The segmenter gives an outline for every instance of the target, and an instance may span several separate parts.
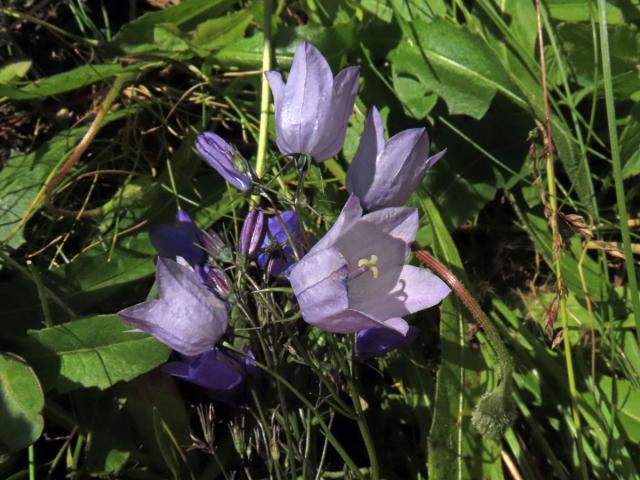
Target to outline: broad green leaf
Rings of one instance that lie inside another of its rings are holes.
[[[183,32],[188,32],[204,21],[225,12],[233,4],[233,0],[184,0],[177,6],[145,14],[134,20],[124,25],[114,37],[110,47],[128,54],[140,53],[159,49],[155,43],[157,26],[163,24],[169,24]]]
[[[0,68],[0,85],[4,84],[11,83],[24,77],[32,65],[31,61],[26,60],[24,61],[18,61],[10,63]]]
[[[41,188],[57,166],[66,160],[86,131],[88,127],[84,126],[63,131],[34,151],[27,153],[14,152],[6,164],[0,171],[0,244],[9,241],[8,245],[16,248],[24,242],[23,231],[24,225],[20,225]],[[105,116],[102,126],[126,116],[131,110],[127,109]]]
[[[499,8],[510,18],[509,29],[511,33],[524,51],[533,56],[537,37],[537,25],[535,8],[533,2],[514,0],[504,0],[498,3]]]
[[[142,376],[120,387],[127,399],[126,407],[131,416],[132,424],[139,433],[139,437],[144,439],[144,445],[153,459],[152,462],[160,468],[168,469],[167,473],[180,470],[179,465],[172,456],[175,452],[172,439],[168,435],[169,431],[179,445],[188,445],[192,442],[189,435],[189,418],[186,407],[187,404],[181,395],[174,380],[169,376],[156,371]]]
[[[58,392],[65,392],[80,388],[96,387],[103,390],[120,381],[128,381],[155,368],[165,362],[169,354],[169,349],[153,338],[145,334],[132,331],[131,326],[122,321],[117,315],[105,315],[86,318],[39,330],[30,330],[25,353],[45,381],[45,388],[55,387]]]
[[[385,23],[390,23],[393,15],[393,10],[387,4],[386,0],[359,0],[358,4],[362,9],[375,17],[381,21]]]
[[[454,25],[444,20],[439,19],[429,23],[419,20],[414,21],[414,36],[403,39],[399,46],[389,55],[394,71],[394,78],[411,76],[427,87],[426,91],[435,93],[445,101],[451,114],[464,114],[478,119],[484,116],[496,93],[500,92],[520,106],[527,106],[521,94],[511,81],[499,59],[483,40],[462,27]]]
[[[428,2],[420,0],[390,0],[390,3],[394,10],[395,14],[399,16],[407,22],[411,22],[416,19],[419,18],[426,20],[430,20],[437,17],[445,17],[447,14],[447,6],[444,0],[432,0]]]
[[[190,41],[192,48],[201,56],[206,56],[210,52],[232,44],[241,39],[253,18],[251,13],[247,10],[242,10],[229,15],[209,20],[199,24],[191,36]]]
[[[441,317],[440,326],[441,362],[437,376],[433,418],[429,434],[428,466],[429,478],[435,480],[457,478],[503,478],[500,457],[500,447],[498,443],[483,439],[473,428],[470,423],[472,410],[486,387],[481,370],[483,366],[482,358],[467,345],[467,318],[468,314],[453,292],[442,304],[440,310]],[[454,243],[445,226],[435,205],[430,199],[425,204],[426,213],[433,230],[434,250],[438,259],[451,269],[464,282],[462,263]]]
[[[33,444],[41,435],[44,423],[41,413],[44,407],[44,395],[37,377],[29,365],[22,359],[14,354],[6,353],[0,353],[0,419],[0,453],[14,452]]]
[[[140,64],[135,64],[127,67],[117,64],[99,64],[97,65],[84,65],[62,73],[38,80],[26,83],[22,86],[8,85],[0,85],[0,97],[6,97],[16,100],[31,100],[50,96],[74,90],[112,77],[118,74],[128,72],[133,72],[140,69]]]
[[[273,39],[275,61],[278,69],[284,70],[290,66],[296,47],[304,40],[310,41],[331,61],[338,59],[348,50],[356,44],[356,36],[353,24],[340,24],[332,27],[321,27],[314,25],[307,25],[300,27],[283,27],[278,30]],[[263,52],[263,37],[261,31],[248,38],[245,38],[223,48],[213,55],[215,61],[224,66],[231,66],[237,68],[261,68]]]
[[[589,6],[589,4],[583,0],[547,0],[546,5],[550,14],[555,19],[573,22],[587,22],[594,18],[597,22],[597,9],[595,5]],[[639,0],[621,1],[607,0],[605,9],[607,16],[607,22],[610,24],[621,24],[633,19],[637,19],[640,15],[638,11]]]

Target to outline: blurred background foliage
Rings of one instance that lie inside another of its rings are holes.
[[[335,361],[349,342],[327,347],[327,338],[300,325],[266,325],[261,333],[274,351],[269,367],[288,382],[283,390],[267,385],[241,409],[207,405],[206,396],[155,371],[169,356],[168,350],[150,337],[129,333],[114,312],[146,298],[153,281],[154,253],[147,235],[148,226],[172,219],[178,205],[190,212],[200,226],[236,233],[245,202],[199,159],[192,146],[196,134],[207,128],[219,132],[253,161],[257,143],[265,20],[270,22],[274,67],[285,72],[301,39],[312,41],[327,57],[335,71],[346,65],[361,65],[361,86],[343,152],[329,167],[312,166],[305,192],[307,201],[330,221],[344,200],[343,174],[356,149],[369,106],[379,107],[390,133],[427,125],[434,151],[447,147],[447,156],[430,172],[410,203],[422,213],[418,242],[434,251],[468,286],[497,325],[515,359],[517,422],[500,443],[482,439],[469,425],[471,410],[493,379],[494,358],[458,301],[451,297],[437,310],[416,316],[422,337],[412,346],[361,366],[361,395],[385,478],[639,478],[640,366],[638,293],[633,254],[639,254],[640,160],[640,3],[636,0],[541,0],[540,16],[531,0],[266,0],[30,1],[5,0],[0,8],[0,346],[0,476],[4,478],[257,478],[366,478],[368,463],[355,424],[343,407],[346,394]],[[547,163],[543,71],[546,78],[555,172]],[[360,469],[349,468],[327,439],[325,424]],[[541,68],[537,28],[541,28],[545,68]],[[285,178],[286,188],[295,189],[295,176]]]

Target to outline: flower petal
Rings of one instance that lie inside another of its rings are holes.
[[[182,257],[191,265],[197,265],[206,262],[207,258],[207,254],[200,245],[201,234],[199,230],[193,223],[181,222],[177,222],[172,224],[161,224],[150,227],[149,232],[150,241],[160,256],[174,259],[177,257]]]
[[[332,246],[341,235],[352,227],[356,221],[362,217],[362,209],[360,205],[360,202],[356,196],[352,194],[349,197],[340,214],[331,228],[314,246],[309,253],[316,252]]]
[[[369,210],[401,206],[407,201],[421,180],[424,171],[420,170],[417,159],[426,160],[428,151],[428,136],[424,128],[401,131],[390,139],[379,154],[376,162],[374,178],[369,187],[361,196],[362,205]]]
[[[372,184],[376,173],[376,165],[377,157],[384,147],[384,128],[380,114],[375,105],[369,113],[365,121],[363,134],[360,141],[358,148],[348,169],[346,180],[347,191],[356,195],[360,198],[364,198]]]
[[[283,144],[289,147],[284,153],[310,153],[313,146],[317,144],[321,134],[321,128],[325,113],[331,104],[333,85],[333,76],[329,65],[323,55],[311,44],[304,41],[295,52],[290,73],[283,94],[280,111],[277,115],[276,123],[281,125],[280,132],[283,136]]]
[[[353,66],[344,69],[338,73],[334,80],[331,104],[327,110],[327,114],[323,119],[322,134],[317,145],[314,148],[311,154],[316,162],[321,162],[336,155],[341,150],[344,143],[349,117],[353,111],[356,94],[358,89],[359,71],[359,67]]]
[[[396,238],[401,240],[407,244],[414,243],[419,225],[419,219],[417,209],[404,207],[394,207],[392,208],[387,208],[366,214],[362,218],[363,221],[370,222],[377,226],[383,231]]]
[[[375,294],[363,295],[359,295],[356,302],[352,301],[353,308],[379,319],[385,319],[395,317],[400,317],[432,307],[442,301],[450,292],[449,287],[435,275],[422,268],[407,265],[402,268],[396,284],[385,294],[376,290]]]
[[[196,355],[209,349],[224,335],[228,324],[226,307],[223,302],[203,286],[198,275],[192,270],[166,258],[158,258],[156,280],[160,294],[160,300],[149,301],[123,310],[119,314],[124,320],[143,331],[152,335],[173,349],[186,355]]]

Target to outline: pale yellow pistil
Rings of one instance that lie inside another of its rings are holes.
[[[379,277],[379,270],[376,265],[378,260],[378,255],[371,255],[370,259],[364,258],[358,260],[357,266],[360,268],[364,268],[369,271],[370,271],[374,280]]]

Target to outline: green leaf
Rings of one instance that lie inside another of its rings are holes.
[[[8,241],[9,246],[16,248],[24,242],[22,219],[29,209],[46,180],[59,165],[66,160],[86,131],[88,127],[84,126],[63,131],[34,151],[27,153],[16,152],[12,154],[5,166],[0,171],[0,244]],[[131,114],[131,109],[125,109],[118,112],[105,116],[102,126]]]
[[[584,0],[547,0],[546,5],[551,16],[556,19],[572,22],[589,21],[593,19],[597,20],[597,16],[595,6],[590,7]],[[638,0],[631,0],[631,2],[610,0],[606,2],[605,10],[608,24],[621,24],[633,19],[639,18],[638,7]]]
[[[10,83],[20,79],[26,75],[32,64],[33,63],[27,60],[25,61],[19,61],[10,63],[0,68],[0,85]]]
[[[321,50],[330,62],[340,58],[344,53],[356,44],[356,36],[353,24],[340,24],[332,27],[320,27],[316,25],[307,25],[300,27],[286,27],[280,28],[273,38],[274,54],[277,68],[282,70],[288,68],[291,64],[296,47],[304,40],[308,40]],[[242,39],[221,49],[213,56],[216,62],[224,66],[239,68],[261,68],[263,52],[263,36],[260,32],[248,38]]]
[[[471,410],[486,388],[483,384],[481,370],[483,364],[482,357],[467,345],[467,322],[465,318],[468,314],[453,292],[442,304],[440,310],[441,317],[440,324],[441,362],[438,372],[433,418],[429,435],[429,450],[428,464],[429,478],[435,480],[457,478],[487,478],[498,479],[503,478],[500,457],[500,444],[482,438],[472,427],[470,423]],[[425,210],[433,230],[434,250],[439,260],[451,269],[463,281],[462,263],[452,238],[446,228],[434,203],[430,200],[425,200]]]
[[[29,365],[22,359],[14,354],[6,353],[0,353],[0,419],[0,453],[8,453],[20,450],[34,443],[41,435],[44,423],[41,413],[44,407],[44,395],[37,377]]]
[[[226,45],[230,45],[242,38],[247,28],[250,24],[253,18],[252,14],[246,10],[242,10],[223,17],[208,20],[198,25],[198,26],[191,36],[190,41],[192,48],[201,56],[206,56],[209,52],[220,49]]]
[[[184,0],[177,6],[145,14],[134,20],[124,25],[114,37],[110,47],[123,53],[131,54],[157,50],[159,46],[155,44],[156,34],[156,26],[164,24],[169,24],[183,32],[188,32],[207,19],[222,14],[234,4],[233,0]]]
[[[629,120],[621,135],[620,142],[621,146],[620,151],[621,160],[623,167],[623,178],[628,178],[640,174],[640,105],[636,104],[632,109],[629,116]]]
[[[388,55],[394,70],[394,78],[413,77],[426,87],[426,91],[435,93],[445,101],[451,114],[465,114],[478,119],[484,116],[495,94],[499,91],[521,106],[527,106],[518,89],[514,86],[499,59],[482,38],[444,20],[439,19],[429,23],[417,19],[413,25],[414,36],[403,39],[399,46]]]
[[[78,388],[96,387],[103,390],[120,381],[127,381],[153,369],[165,362],[169,354],[169,349],[153,338],[143,333],[133,332],[131,326],[122,321],[116,314],[90,317],[39,330],[30,330],[25,354],[30,360],[42,378],[46,379],[45,388],[55,387],[58,392],[67,392]]]
[[[125,67],[118,64],[99,64],[97,65],[84,65],[73,69],[63,73],[58,74],[39,80],[29,82],[24,85],[19,87],[6,85],[0,85],[0,97],[6,97],[16,100],[31,100],[50,96],[77,89],[112,77],[120,73],[131,72],[139,70],[141,64],[136,64]]]

